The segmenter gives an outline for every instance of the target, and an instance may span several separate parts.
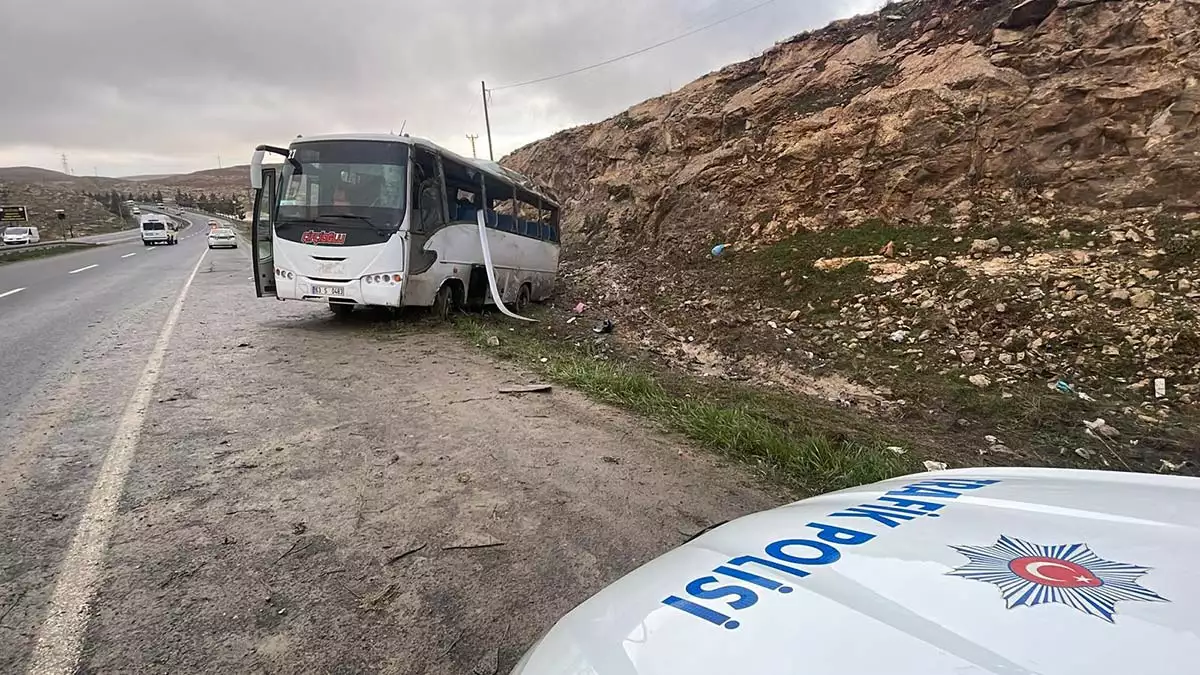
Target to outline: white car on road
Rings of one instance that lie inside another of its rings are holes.
[[[141,238],[145,246],[160,244],[173,245],[177,243],[177,239],[174,226],[168,217],[157,214],[148,214],[140,217]]]
[[[237,242],[234,231],[230,228],[226,227],[217,227],[210,230],[208,234],[208,246],[210,249],[220,247],[226,247],[237,248]]]
[[[40,242],[40,236],[37,227],[9,227],[4,230],[3,237],[3,243],[6,245],[14,245],[35,244]]]
[[[1055,469],[976,469],[925,473],[827,494],[736,520],[700,535],[613,583],[562,618],[518,663],[511,675],[882,675],[1176,675],[1200,670],[1200,582],[1194,572],[1200,553],[1200,478]]]

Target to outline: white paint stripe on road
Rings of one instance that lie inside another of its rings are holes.
[[[68,274],[76,274],[80,272],[95,268],[99,266],[98,264],[93,264],[88,266],[81,268],[68,272]]]
[[[163,366],[166,350],[178,320],[187,294],[207,253],[205,249],[184,284],[164,323],[136,387],[125,408],[94,484],[83,514],[60,569],[47,615],[39,630],[37,643],[26,673],[41,675],[69,675],[77,670],[90,613],[90,606],[100,579],[99,573],[116,525],[117,508],[140,436],[153,391],[158,381]]]
[[[24,288],[19,288],[11,290],[1,293],[0,294],[0,298],[8,297],[9,296],[14,295],[26,289]]]
[[[135,252],[131,252],[120,257],[122,258],[126,258],[131,257],[137,255],[137,253]]]

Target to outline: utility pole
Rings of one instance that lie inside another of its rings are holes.
[[[61,156],[62,170],[64,174],[71,175],[71,171],[69,165],[67,156],[64,152]]]
[[[480,137],[476,134],[467,134],[466,137],[469,141],[471,145],[473,158],[478,158],[476,150],[476,140]]]
[[[221,157],[218,153],[217,157],[218,163],[218,167],[219,169],[223,168],[222,165],[221,161]]]
[[[493,162],[495,161],[490,123],[488,103],[488,92],[485,81],[481,81],[481,86],[483,98],[483,107],[487,132],[487,136],[489,151],[489,159]]]

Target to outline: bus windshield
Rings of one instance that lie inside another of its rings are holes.
[[[336,223],[340,228],[395,232],[403,221],[406,203],[407,144],[376,141],[338,141],[299,143],[294,146],[294,155],[283,167],[280,198],[276,223],[277,231],[288,229],[288,225],[303,225]]]

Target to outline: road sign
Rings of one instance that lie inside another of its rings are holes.
[[[25,206],[0,206],[0,222],[28,222],[27,210]]]

